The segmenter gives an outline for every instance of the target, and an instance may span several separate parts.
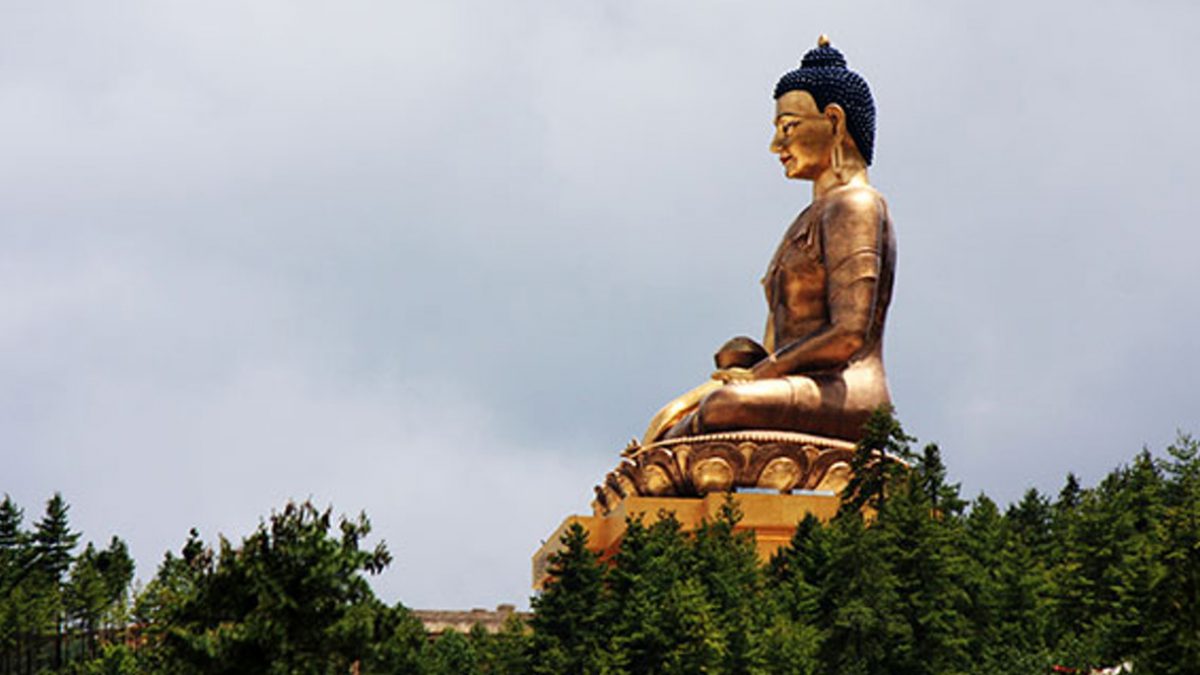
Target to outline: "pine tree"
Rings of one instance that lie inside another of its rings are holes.
[[[534,632],[532,651],[535,660],[534,673],[577,673],[587,675],[604,672],[606,661],[605,645],[608,641],[604,619],[604,608],[607,603],[604,566],[587,547],[587,532],[577,523],[573,523],[562,536],[562,550],[550,556],[549,579],[542,593],[533,599],[534,616],[531,622]]]
[[[821,607],[821,591],[832,571],[830,565],[831,553],[829,536],[826,529],[814,515],[809,513],[798,525],[788,545],[775,552],[768,562],[766,571],[770,596],[774,599],[778,612],[797,622],[817,626],[822,616],[828,613],[830,609]]]
[[[753,533],[749,531],[734,532],[743,516],[731,495],[727,496],[715,520],[703,522],[693,535],[695,574],[707,591],[706,595],[713,603],[726,655],[719,671],[734,674],[757,672],[763,667],[765,657],[762,639],[768,625],[767,604],[763,597],[761,577]]]
[[[1009,508],[1004,517],[1004,539],[999,558],[998,644],[1004,646],[1008,653],[1035,654],[1043,652],[1047,646],[1046,636],[1053,588],[1046,564],[1046,554],[1052,542],[1048,537],[1049,519],[1049,504],[1036,490],[1029,490],[1019,504]]]
[[[823,631],[817,626],[791,619],[779,612],[773,612],[769,618],[770,623],[763,637],[765,648],[764,673],[787,673],[797,675],[814,675],[822,671],[818,657],[823,637]]]
[[[12,571],[11,565],[15,565],[17,561],[15,559],[16,554],[26,541],[26,537],[22,529],[23,511],[14,503],[9,495],[5,494],[4,500],[0,502],[0,574],[6,574]],[[8,577],[0,577],[1,580]]]
[[[65,602],[68,618],[84,634],[85,650],[89,658],[96,656],[96,633],[100,626],[102,615],[109,605],[107,584],[97,564],[97,552],[93,544],[88,543],[83,551],[73,562],[65,592]]]
[[[965,519],[962,535],[962,547],[969,560],[965,588],[970,604],[967,614],[971,625],[969,649],[978,662],[977,670],[984,673],[1005,672],[992,667],[1008,661],[1012,657],[1001,637],[1000,622],[1002,617],[1000,606],[1002,572],[1000,568],[1005,540],[1004,524],[998,506],[982,492],[972,503]]]
[[[1135,665],[1140,670],[1168,675],[1200,672],[1200,442],[1189,436],[1181,434],[1167,450],[1170,458],[1159,465],[1168,480],[1164,488],[1163,541],[1158,553],[1163,568],[1149,590],[1150,603],[1142,628],[1144,638]]]
[[[422,672],[428,675],[481,675],[477,655],[471,642],[460,633],[450,629],[445,632],[425,649]]]
[[[19,665],[22,644],[20,638],[22,626],[21,618],[27,614],[24,604],[25,595],[18,587],[28,574],[32,558],[27,535],[22,529],[23,513],[7,493],[0,505],[0,672],[8,673]]]
[[[821,617],[831,615],[831,609],[822,607],[823,588],[832,572],[830,566],[831,554],[829,536],[826,529],[811,512],[799,524],[788,545],[778,550],[769,560],[765,570],[766,587],[765,591],[771,611],[771,623],[765,635],[768,672],[819,673],[818,653],[827,633]]]
[[[1165,483],[1162,471],[1147,450],[1138,455],[1130,468],[1122,499],[1127,509],[1121,529],[1125,544],[1119,569],[1108,576],[1114,588],[1113,605],[1117,610],[1114,614],[1108,640],[1111,650],[1106,654],[1109,664],[1122,662],[1146,651],[1146,637],[1144,629],[1153,612],[1154,590],[1162,587],[1167,574],[1163,564],[1162,544],[1166,538],[1163,529],[1168,517],[1165,499]]]
[[[89,542],[82,553],[75,558],[65,589],[64,599],[69,620],[82,634],[84,651],[88,658],[95,658],[98,653],[98,640],[104,628],[125,623],[126,602],[133,573],[134,565],[124,541],[114,536],[108,549],[98,550]]]
[[[1106,520],[1103,516],[1105,500],[1096,489],[1073,490],[1069,479],[1063,490],[1067,499],[1060,498],[1055,506],[1054,527],[1057,549],[1050,575],[1054,599],[1048,625],[1047,646],[1053,647],[1061,662],[1085,664],[1097,658],[1099,640],[1090,629],[1093,618],[1102,611],[1099,597],[1102,592],[1098,569],[1103,565],[1097,563],[1099,550],[1092,548],[1106,537]]]
[[[1060,491],[1058,498],[1055,503],[1055,510],[1059,512],[1070,511],[1078,507],[1081,502],[1083,493],[1083,489],[1080,484],[1078,478],[1073,472],[1069,472],[1063,487]]]
[[[128,599],[129,588],[134,576],[135,566],[126,543],[117,536],[113,536],[110,540],[108,548],[100,551],[97,556],[97,566],[103,576],[106,589],[108,602],[122,604]]]
[[[913,488],[920,492],[929,505],[933,514],[945,521],[956,521],[966,507],[966,502],[960,497],[960,485],[946,482],[948,471],[942,459],[940,447],[932,443],[925,446],[916,463],[916,469],[912,474]]]
[[[487,675],[526,675],[531,669],[528,625],[517,615],[512,613],[505,621],[498,632],[494,634],[488,634],[477,624],[470,634],[472,644],[478,657],[480,670]],[[384,672],[410,672],[392,669]]]
[[[379,603],[374,603],[372,639],[369,646],[368,653],[362,660],[362,673],[420,673],[422,665],[422,651],[428,640],[423,625],[404,605],[398,604],[390,608]]]
[[[895,417],[891,406],[882,406],[873,412],[863,427],[863,436],[857,445],[851,464],[852,476],[842,493],[840,511],[845,512],[860,512],[865,508],[878,511],[886,497],[887,487],[905,472],[905,466],[901,463],[913,458],[909,444],[916,439],[905,434],[900,423]]]
[[[1054,638],[1062,659],[1083,665],[1119,663],[1144,650],[1142,625],[1149,610],[1150,592],[1163,572],[1158,552],[1161,546],[1164,513],[1162,476],[1148,452],[1142,452],[1130,465],[1111,472],[1096,489],[1084,493],[1074,519],[1076,536],[1070,541],[1075,554],[1067,555],[1062,563],[1072,574],[1059,573],[1056,594],[1063,600],[1056,604],[1056,624],[1063,631]]]
[[[69,508],[60,493],[56,493],[47,503],[45,515],[36,525],[33,537],[40,567],[54,583],[61,584],[72,562],[72,552],[78,541],[80,534],[70,530],[67,513]]]
[[[153,658],[168,672],[239,673],[250,672],[295,674],[345,672],[353,662],[369,657],[379,607],[363,574],[378,574],[391,560],[383,543],[370,550],[360,547],[371,528],[365,516],[341,520],[335,536],[330,510],[320,511],[309,502],[288,504],[236,547],[222,536],[216,554],[193,533],[180,558],[168,557],[139,609],[156,627]]]
[[[1010,535],[1018,540],[1040,564],[1049,560],[1054,547],[1052,523],[1053,519],[1053,511],[1049,500],[1036,489],[1028,489],[1020,502],[1008,509],[1005,518],[1009,528]]]
[[[963,536],[960,519],[963,502],[958,495],[958,488],[945,482],[946,471],[936,445],[929,445],[904,483],[893,488],[893,494],[880,511],[873,530],[892,555],[887,562],[896,577],[899,596],[897,610],[908,624],[907,633],[911,635],[911,645],[896,651],[890,670],[899,673],[934,673],[965,672],[970,668],[969,639],[971,628],[969,621],[970,601],[967,594],[969,563],[960,546]]]
[[[44,601],[38,609],[37,616],[52,627],[55,638],[55,647],[53,657],[54,669],[63,667],[66,613],[65,598],[65,578],[73,559],[72,554],[80,535],[71,531],[67,515],[69,507],[59,492],[55,494],[47,503],[44,517],[36,524],[33,534],[34,550],[36,554],[37,569],[41,574],[41,580],[45,585]]]
[[[614,670],[629,673],[754,672],[763,662],[761,629],[745,627],[748,620],[756,626],[765,626],[765,608],[759,600],[758,566],[751,539],[732,531],[739,515],[731,502],[727,502],[716,522],[704,523],[696,533],[685,535],[673,514],[661,513],[655,523],[646,527],[640,519],[630,519],[620,547],[608,576],[610,599],[606,622],[610,629]]]
[[[678,606],[667,601],[693,569],[692,554],[678,522],[672,514],[661,514],[660,518],[648,528],[640,517],[627,520],[625,533],[608,575],[609,592],[604,621],[609,628],[613,666],[624,672],[638,675],[662,672],[674,652],[684,648],[678,628],[685,620],[668,610]],[[681,611],[712,613],[710,605]]]
[[[820,659],[826,671],[847,675],[883,675],[896,672],[894,665],[905,661],[912,646],[911,629],[901,611],[899,589],[900,584],[890,564],[898,555],[894,541],[873,527],[869,528],[857,512],[843,512],[831,522],[831,574],[826,578],[821,605],[829,611],[821,620],[830,633],[821,646]]]
[[[698,578],[691,576],[672,586],[663,599],[662,614],[674,620],[665,625],[675,636],[668,650],[663,655],[663,664],[661,672],[665,675],[689,675],[693,673],[724,672],[721,665],[728,660],[728,652],[717,610],[709,599],[704,585]]]

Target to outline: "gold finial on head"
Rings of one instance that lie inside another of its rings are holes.
[[[818,43],[818,47],[826,47],[830,46],[831,42],[829,37],[825,34],[821,34],[818,38],[817,45]]]

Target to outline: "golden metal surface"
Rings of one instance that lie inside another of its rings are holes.
[[[739,430],[662,440],[646,446],[630,445],[620,463],[595,490],[593,510],[596,514],[610,514],[630,497],[702,496],[706,494],[749,488],[770,490],[785,494],[798,490],[830,490],[843,483],[856,445],[848,441],[791,431],[775,430]]]
[[[813,182],[812,202],[788,228],[762,279],[768,307],[767,330],[761,345],[741,336],[726,343],[715,356],[719,369],[711,379],[667,404],[653,417],[641,444],[645,446],[660,440],[729,430],[756,429],[790,430],[853,441],[860,437],[862,425],[873,410],[891,401],[882,360],[882,335],[894,277],[895,243],[885,200],[869,185],[866,163],[846,129],[846,112],[834,102],[821,109],[806,91],[790,91],[777,98],[770,151],[778,155],[786,177]],[[715,468],[705,473],[705,482],[724,483],[723,473]],[[768,482],[776,483],[791,471],[780,465]]]

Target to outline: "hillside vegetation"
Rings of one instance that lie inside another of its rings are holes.
[[[386,606],[374,596],[366,579],[391,562],[386,547],[362,545],[371,528],[365,516],[337,520],[309,503],[285,505],[240,542],[204,543],[194,530],[178,554],[168,554],[146,587],[132,590],[133,565],[124,542],[114,537],[105,548],[78,545],[62,496],[50,498],[43,516],[27,529],[23,511],[7,497],[0,504],[0,673],[268,673],[292,674],[377,673],[646,673],[1025,674],[1133,663],[1136,673],[1200,673],[1200,443],[1183,435],[1157,459],[1145,450],[1089,488],[1069,476],[1055,497],[1031,490],[1017,503],[1002,509],[984,494],[968,501],[948,478],[939,448],[930,444],[917,453],[894,419],[882,414],[874,417],[841,513],[827,524],[809,518],[799,523],[792,541],[764,565],[756,559],[752,536],[734,531],[740,515],[731,499],[716,520],[689,534],[670,515],[649,525],[633,519],[616,559],[604,563],[588,550],[584,530],[570,529],[551,565],[551,583],[532,601],[534,615],[527,625],[514,618],[501,632],[428,636],[404,605]],[[911,466],[869,462],[871,447],[906,458]]]

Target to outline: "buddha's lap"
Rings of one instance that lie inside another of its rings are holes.
[[[813,377],[795,375],[782,377],[728,384],[708,394],[698,405],[699,428],[703,430],[724,430],[753,428],[786,429],[847,438],[857,438],[862,425],[874,409],[891,402],[886,390],[878,391],[876,387],[855,386],[854,382],[835,376],[821,376]]]

